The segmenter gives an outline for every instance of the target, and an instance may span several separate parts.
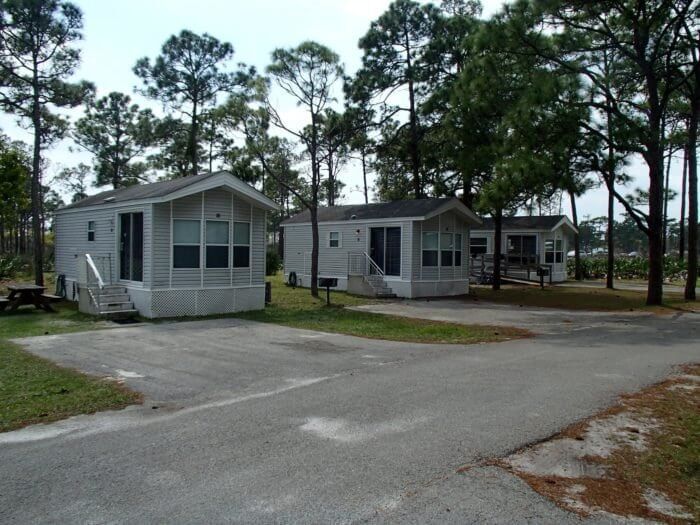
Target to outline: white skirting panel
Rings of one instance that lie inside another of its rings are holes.
[[[264,286],[254,286],[256,287],[234,288],[200,289],[183,289],[155,290],[151,291],[151,317],[176,317],[199,316],[230,313],[264,308]]]

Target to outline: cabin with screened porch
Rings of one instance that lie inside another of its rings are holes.
[[[56,273],[65,277],[67,299],[79,301],[81,311],[107,316],[139,315],[149,318],[209,315],[264,308],[265,295],[266,233],[266,212],[277,208],[275,203],[227,171],[221,171],[103,192],[59,209],[54,220]]]
[[[577,230],[572,222],[564,215],[551,216],[524,216],[502,217],[501,252],[501,272],[504,277],[518,280],[539,281],[538,269],[546,269],[546,282],[561,282],[567,280],[567,252],[573,244],[571,239]],[[493,218],[485,218],[482,224],[475,227],[472,232],[469,249],[473,275],[479,280],[482,276],[490,274],[493,267],[495,228]]]
[[[468,293],[470,273],[468,251],[471,228],[481,224],[480,218],[456,198],[436,198],[319,208],[319,278],[337,278],[337,289],[363,295],[408,298],[461,295]],[[284,277],[288,283],[305,287],[310,287],[312,239],[310,214],[307,210],[281,223],[284,230]]]

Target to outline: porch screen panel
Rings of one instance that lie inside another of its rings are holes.
[[[131,280],[136,281],[143,281],[143,213],[131,213],[132,218],[131,222],[132,232],[132,259]]]
[[[131,214],[123,214],[119,216],[120,224],[120,279],[126,280],[130,280],[131,272],[131,244],[130,240],[131,224]]]
[[[399,276],[401,271],[401,228],[397,227],[390,227],[386,229],[385,271],[385,274],[392,276]]]

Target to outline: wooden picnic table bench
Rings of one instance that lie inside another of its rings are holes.
[[[44,294],[46,287],[27,284],[10,284],[7,287],[10,292],[7,297],[0,300],[0,311],[7,309],[11,311],[17,310],[21,305],[34,305],[35,308],[44,310],[48,312],[52,312],[56,311],[50,305],[51,300]]]

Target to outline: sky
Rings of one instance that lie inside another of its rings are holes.
[[[370,24],[388,7],[390,0],[200,0],[122,0],[115,2],[100,0],[74,0],[84,13],[83,41],[79,44],[82,51],[82,63],[74,78],[88,80],[96,84],[98,96],[103,96],[114,90],[130,94],[136,103],[160,110],[160,105],[132,93],[141,83],[131,70],[140,57],[155,57],[167,38],[183,29],[209,34],[234,46],[234,61],[254,65],[262,72],[269,63],[271,51],[280,47],[293,47],[305,40],[315,40],[329,47],[339,54],[348,74],[354,72],[360,65],[361,53],[356,43],[366,32]],[[80,162],[90,163],[90,155],[77,151],[69,140],[65,140],[46,153],[50,163],[44,179],[50,181],[60,169],[76,165]],[[589,192],[578,200],[579,218],[606,215],[607,197],[603,188]],[[360,191],[361,173],[357,164],[350,164],[340,176],[346,185],[342,202],[346,204],[364,202]],[[304,116],[292,101],[273,92],[272,99],[288,123],[302,125]],[[0,114],[0,128],[14,139],[31,141],[30,135],[16,126],[12,117]],[[624,194],[639,186],[647,187],[646,167],[637,160],[628,169],[634,180]],[[485,18],[501,9],[503,0],[482,0]],[[680,161],[676,160],[672,168],[671,187],[680,192]],[[678,217],[681,202],[677,199],[669,205],[669,215]],[[570,206],[566,197],[562,203],[562,211],[568,214]],[[71,112],[72,119],[79,118],[81,111]],[[101,191],[92,187],[89,193]],[[617,212],[623,211],[618,203]]]

